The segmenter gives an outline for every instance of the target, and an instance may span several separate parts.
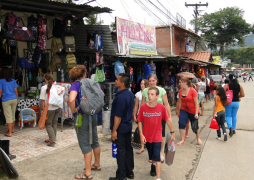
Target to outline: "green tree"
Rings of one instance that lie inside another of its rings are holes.
[[[88,25],[99,25],[103,24],[104,21],[102,20],[98,20],[98,15],[97,14],[93,14],[91,15],[87,18],[85,20],[85,24]]]
[[[225,50],[225,56],[227,56],[230,60],[231,58],[232,63],[237,64],[253,64],[254,62],[254,47],[246,47],[248,48],[233,49]]]
[[[113,32],[116,32],[116,22],[111,22],[110,27]]]
[[[232,45],[238,44],[240,46],[244,44],[245,36],[245,35],[249,34],[252,30],[252,26],[249,24],[243,19],[244,11],[240,9],[237,7],[229,7],[221,9],[220,10],[210,14],[206,14],[198,19],[198,30],[202,32],[202,35],[206,41],[207,41],[210,48],[213,49],[219,49],[219,54],[224,57],[224,50],[228,47]],[[191,24],[195,24],[195,20],[191,20]]]

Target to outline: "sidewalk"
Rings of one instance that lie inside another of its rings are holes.
[[[60,147],[56,146],[54,150],[50,147],[47,147],[43,141],[47,136],[46,132],[42,133],[40,138],[34,137],[35,144],[40,144],[46,152],[41,152],[37,155],[30,158],[29,157],[21,161],[15,162],[14,164],[20,175],[19,180],[43,180],[47,179],[51,180],[65,180],[74,179],[74,175],[83,172],[84,164],[84,158],[78,146],[74,130],[69,126],[65,124],[63,133],[59,132],[57,136],[59,137],[57,144],[65,144]],[[195,134],[190,131],[189,134],[190,137],[186,139],[186,143],[184,145],[176,147],[176,152],[173,166],[168,166],[162,163],[162,180],[176,180],[189,179],[193,174],[202,151],[204,145],[199,146],[196,141]],[[101,149],[101,162],[102,172],[93,172],[93,179],[100,180],[106,180],[110,177],[115,176],[115,171],[117,167],[116,160],[112,156],[112,146],[110,140],[110,136],[105,136],[101,135],[100,141]],[[150,170],[150,164],[148,161],[147,151],[139,155],[135,154],[138,149],[134,149],[134,156],[135,166],[134,171],[135,175],[135,179],[140,180],[144,179],[151,180],[156,178],[150,176],[149,172]],[[206,127],[208,120],[210,124],[212,102],[207,102],[205,108],[205,116],[201,116],[199,120],[199,124],[201,131],[201,138],[204,144],[207,138],[208,133]],[[173,110],[172,114],[174,130],[176,134],[176,142],[180,141],[178,125],[178,119]],[[133,129],[136,129],[136,123],[133,123]],[[15,139],[12,139],[11,144],[14,144]],[[24,129],[19,131],[26,131],[26,126]],[[32,128],[28,128],[30,133]],[[170,131],[166,128],[166,133]],[[12,145],[10,150],[13,150]],[[39,131],[37,129],[33,131]]]

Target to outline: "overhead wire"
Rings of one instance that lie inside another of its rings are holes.
[[[115,21],[115,19],[112,15],[111,13],[106,13],[109,14],[114,21]],[[95,2],[101,7],[103,6],[99,4],[97,0]]]
[[[171,13],[168,9],[165,8],[165,6],[163,6],[159,0],[157,0],[159,4],[163,7],[170,16],[176,21],[176,19]]]
[[[149,0],[145,0],[154,6],[159,12],[168,18],[170,18],[172,21],[177,22],[169,16],[164,12],[157,6]]]
[[[157,18],[157,20],[159,20],[161,24],[162,24],[166,25],[167,24],[156,15],[148,8],[147,7],[144,3],[141,2],[143,1],[138,0],[134,0],[135,2],[140,5],[141,3],[141,7],[145,7],[143,8],[147,10],[146,11],[150,12],[151,14]],[[138,2],[139,2],[140,3],[138,3]]]
[[[120,1],[126,12],[130,20],[131,20],[131,18],[123,3],[122,0],[120,0]]]

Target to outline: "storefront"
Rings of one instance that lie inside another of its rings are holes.
[[[86,5],[81,5],[69,4],[44,0],[34,2],[30,1],[26,1],[18,2],[14,0],[0,2],[1,7],[0,18],[0,64],[1,68],[7,66],[12,68],[14,73],[13,74],[19,86],[19,103],[17,109],[19,111],[27,107],[39,105],[39,91],[44,82],[43,74],[50,72],[53,74],[55,80],[65,87],[65,102],[66,106],[62,113],[62,117],[67,118],[71,116],[69,109],[67,106],[68,90],[72,80],[69,79],[68,71],[77,64],[85,64],[79,53],[76,49],[76,45],[75,40],[76,36],[75,25],[79,24],[83,24],[83,17],[87,17],[91,14],[108,13],[113,10],[106,8],[93,7]],[[94,49],[91,54],[87,53],[88,60],[95,60],[96,53]],[[7,62],[6,59],[12,59]]]

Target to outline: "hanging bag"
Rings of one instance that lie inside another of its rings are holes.
[[[215,118],[213,118],[209,127],[209,128],[218,130],[219,128],[219,126]]]
[[[105,81],[105,77],[104,68],[103,65],[101,71],[97,66],[96,71],[96,72],[94,80],[97,82],[104,82]]]
[[[39,120],[38,127],[39,125],[39,130],[43,130],[45,127],[45,123],[47,119],[47,115],[49,104],[50,91],[48,94],[48,100],[45,106],[45,107],[42,112]]]
[[[120,73],[125,73],[125,70],[123,65],[119,60],[115,62],[115,66],[114,68],[115,74],[115,76],[117,79]]]
[[[77,114],[75,118],[75,126],[77,127],[81,127],[82,125],[83,116],[80,112],[79,114],[80,104],[77,108]],[[80,101],[81,99],[81,88],[79,88],[79,92],[78,93]],[[79,104],[76,98],[75,102],[76,100],[76,104]]]
[[[226,104],[231,104],[232,103],[233,95],[233,90],[230,90],[229,88],[229,84],[227,84],[228,87],[226,92],[227,100],[228,103]]]

